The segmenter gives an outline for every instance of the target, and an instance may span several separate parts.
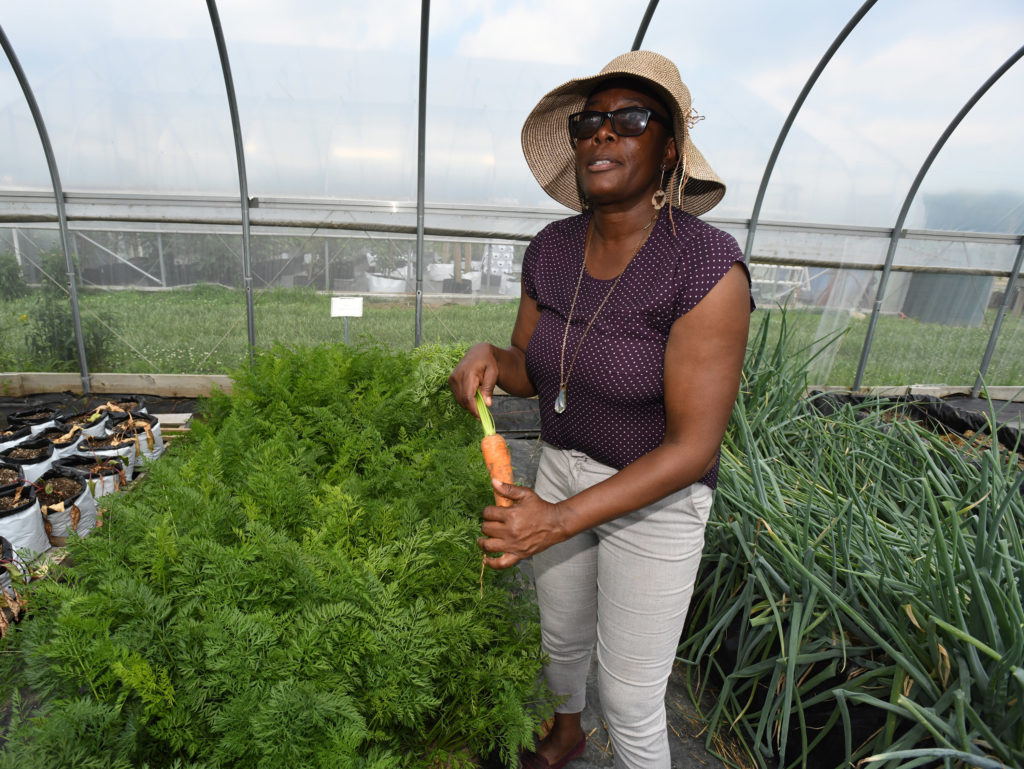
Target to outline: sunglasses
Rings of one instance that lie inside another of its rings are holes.
[[[569,134],[573,140],[582,140],[590,138],[596,134],[607,119],[611,121],[611,128],[619,137],[629,137],[638,136],[644,133],[651,119],[660,123],[671,131],[673,127],[671,121],[665,118],[648,108],[638,107],[628,107],[610,112],[586,110],[570,115],[568,121]]]

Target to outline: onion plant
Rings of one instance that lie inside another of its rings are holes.
[[[706,537],[705,558],[679,656],[690,663],[694,700],[714,689],[718,693],[705,715],[710,721],[709,741],[730,731],[740,738],[752,759],[762,766],[837,766],[859,761],[872,767],[1024,765],[1024,505],[1018,447],[954,442],[909,418],[899,404],[863,401],[842,406],[826,416],[804,398],[809,353],[792,349],[784,318],[777,337],[769,338],[767,323],[752,337],[741,392],[723,447],[721,481]]]

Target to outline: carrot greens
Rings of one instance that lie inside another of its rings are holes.
[[[69,545],[74,562],[66,577],[39,582],[29,596],[34,615],[9,633],[0,654],[0,696],[22,691],[0,757],[0,767],[54,766],[153,767],[468,767],[476,757],[490,756],[510,767],[551,710],[548,696],[537,682],[541,663],[536,608],[511,573],[494,573],[481,597],[476,579],[478,515],[492,495],[476,449],[477,422],[453,402],[445,382],[461,351],[434,347],[403,353],[342,347],[276,350],[260,356],[251,370],[237,374],[232,396],[218,395],[205,403],[204,414],[131,491],[110,498],[103,532]]]

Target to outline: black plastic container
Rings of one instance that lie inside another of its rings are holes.
[[[82,437],[81,431],[77,431],[70,437],[60,440],[71,431],[71,427],[61,422],[56,422],[53,426],[45,429],[36,434],[33,438],[50,441],[54,448],[53,457],[56,459],[75,452]]]
[[[6,429],[0,431],[0,451],[6,450],[31,437],[32,433],[31,427],[26,425],[22,426],[16,426],[12,425]]]
[[[37,432],[49,423],[59,418],[61,414],[61,405],[57,403],[44,403],[12,413],[8,417],[8,422],[11,427],[28,427],[33,428],[33,432]]]
[[[46,471],[52,463],[54,448],[52,442],[34,437],[30,440],[24,441],[18,445],[0,452],[0,461],[20,466],[26,480],[33,481]],[[34,456],[28,457],[19,455],[25,452],[34,452]]]
[[[70,474],[87,482],[94,496],[98,497],[117,490],[127,482],[126,469],[123,461],[119,457],[99,458],[82,454],[75,454],[56,460],[53,465],[54,469]]]
[[[0,475],[0,493],[16,488],[24,484],[24,474],[20,465],[0,461],[0,471],[4,471]],[[6,478],[13,472],[17,476],[15,480]]]
[[[68,429],[73,426],[79,426],[83,434],[95,436],[101,436],[105,434],[110,424],[109,415],[104,411],[89,410],[67,414],[60,418],[60,422],[68,426]]]

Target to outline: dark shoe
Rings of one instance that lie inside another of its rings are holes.
[[[562,769],[571,761],[581,756],[585,750],[586,744],[586,734],[584,734],[576,746],[571,749],[566,756],[554,764],[550,764],[545,758],[532,751],[525,751],[522,756],[520,762],[520,769]]]

